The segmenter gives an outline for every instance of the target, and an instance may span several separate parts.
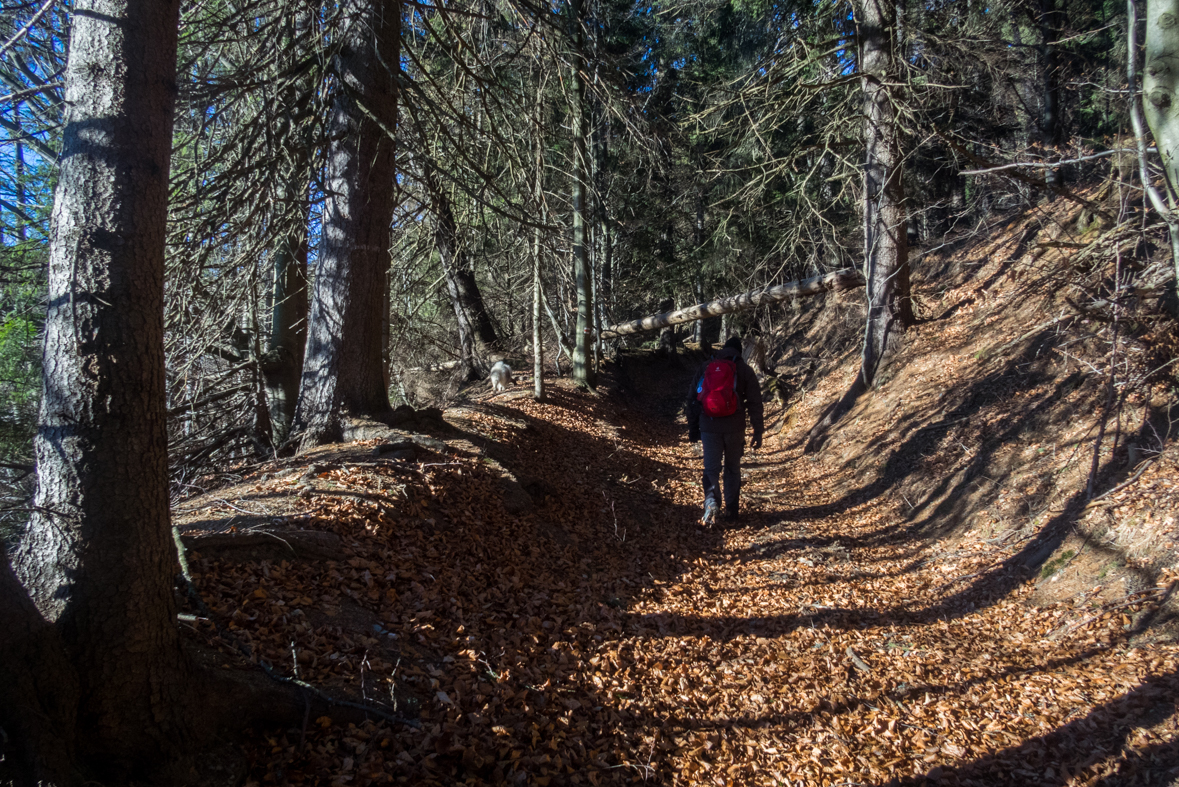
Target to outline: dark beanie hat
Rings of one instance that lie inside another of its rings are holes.
[[[742,341],[740,336],[734,335],[727,340],[723,346],[726,349],[732,349],[740,352],[742,349]]]

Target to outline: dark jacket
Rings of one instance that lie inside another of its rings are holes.
[[[687,417],[689,429],[689,440],[693,441],[701,432],[716,433],[744,433],[747,412],[755,438],[762,436],[764,428],[763,405],[758,381],[755,373],[742,359],[740,351],[730,348],[723,348],[714,354],[713,359],[727,359],[735,362],[737,369],[735,383],[738,400],[737,412],[729,416],[713,418],[703,413],[701,404],[697,398],[697,389],[708,363],[702,366],[693,379],[687,404]]]

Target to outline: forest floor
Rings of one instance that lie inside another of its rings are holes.
[[[636,353],[610,368],[600,396],[552,383],[546,404],[519,390],[447,411],[445,425],[401,443],[362,441],[251,469],[228,485],[178,506],[177,522],[191,536],[215,530],[247,547],[220,549],[215,540],[191,542],[194,580],[222,626],[186,617],[192,638],[219,651],[226,665],[244,670],[243,645],[276,672],[372,705],[370,720],[344,726],[323,715],[287,729],[262,729],[245,740],[242,778],[249,784],[583,784],[852,785],[915,784],[1179,784],[1179,646],[1139,634],[1134,625],[1168,594],[1174,575],[1163,571],[1154,585],[1110,594],[1098,586],[1057,602],[1030,604],[1041,574],[1011,559],[1028,545],[1023,535],[966,532],[952,541],[930,539],[911,527],[892,495],[848,497],[844,480],[798,448],[807,424],[792,425],[776,402],[767,409],[772,436],[745,460],[743,520],[726,530],[700,527],[700,459],[687,444],[679,404],[698,358],[659,359]]]
[[[773,370],[765,447],[745,456],[742,521],[730,528],[701,528],[700,456],[686,442],[680,404],[701,355],[689,350],[666,359],[638,350],[605,365],[598,395],[552,380],[546,404],[532,401],[529,382],[496,397],[478,390],[447,411],[413,411],[399,429],[211,479],[174,511],[189,548],[194,583],[212,610],[189,610],[181,619],[208,664],[295,680],[347,703],[283,729],[259,729],[238,742],[238,784],[380,784],[1051,785],[1179,785],[1179,645],[1175,644],[1179,480],[1173,362],[1179,351],[1179,328],[1160,305],[1170,262],[1154,260],[1131,224],[1108,227],[1064,200],[979,223],[917,259],[914,286],[919,318],[874,389],[837,426],[817,453],[804,453],[809,428],[854,379],[863,296],[844,292],[777,307],[769,340]]]

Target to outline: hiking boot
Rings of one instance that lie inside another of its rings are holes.
[[[716,520],[719,508],[715,501],[711,500],[706,500],[704,512],[701,522],[702,526],[712,527]]]
[[[724,521],[727,523],[734,524],[738,523],[740,519],[739,512],[735,510],[727,509],[724,515]]]

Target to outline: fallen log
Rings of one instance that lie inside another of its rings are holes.
[[[814,295],[829,291],[839,291],[864,286],[864,278],[858,270],[848,268],[807,279],[755,290],[734,296],[718,299],[680,310],[667,312],[632,321],[611,326],[602,331],[602,339],[612,339],[627,335],[662,329],[672,325],[685,323],[783,301],[791,298]]]

